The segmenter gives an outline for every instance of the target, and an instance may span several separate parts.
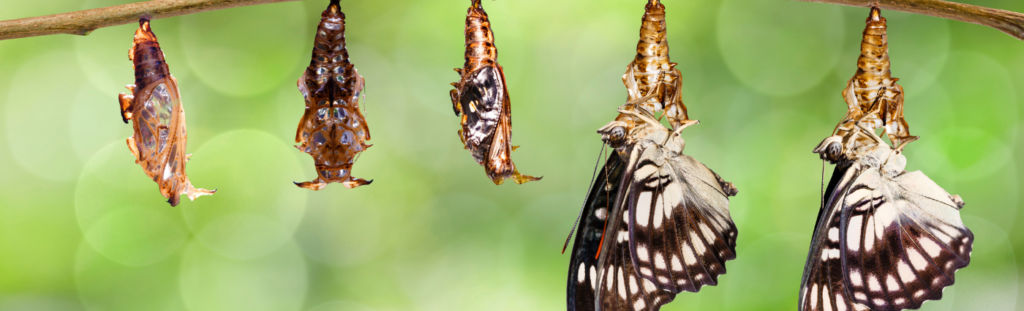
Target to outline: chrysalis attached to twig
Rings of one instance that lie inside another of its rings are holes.
[[[687,110],[682,101],[682,77],[680,71],[674,67],[678,64],[670,62],[665,19],[665,9],[659,0],[650,0],[646,6],[640,31],[640,39],[637,45],[637,54],[635,58],[629,65],[626,72],[623,76],[623,81],[628,91],[628,103],[642,107],[653,113],[663,110],[673,128],[678,128],[688,119]]]
[[[193,187],[185,173],[185,164],[191,155],[186,153],[186,144],[187,140],[185,116],[178,89],[176,80],[170,73],[156,37],[150,28],[150,21],[146,18],[142,18],[134,37],[133,45],[129,52],[129,59],[133,61],[135,72],[135,84],[126,86],[133,94],[120,93],[119,100],[123,121],[127,124],[129,119],[133,121],[134,135],[127,139],[128,147],[148,176],[158,183],[162,195],[175,207],[179,202],[180,195],[185,194],[191,200],[203,195],[210,195],[217,192]]]
[[[364,81],[350,61],[345,44],[345,15],[341,12],[338,0],[331,0],[329,6],[322,14],[322,18],[317,30],[311,62],[297,83],[299,91],[304,95],[306,107],[298,127],[296,135],[297,149],[313,156],[318,177],[310,182],[295,183],[297,186],[313,190],[323,189],[328,183],[340,182],[347,188],[353,188],[373,182],[352,177],[351,172],[354,161],[360,153],[370,146],[364,142],[370,139],[370,133],[364,117],[359,109],[358,101],[364,86]]]
[[[464,68],[455,68],[462,80],[452,84],[455,88],[450,93],[455,114],[462,117],[461,122],[462,128],[458,133],[466,149],[470,150],[475,160],[484,167],[488,176],[496,184],[501,185],[505,179],[511,179],[518,184],[541,179],[519,173],[510,157],[511,152],[519,146],[511,146],[511,120],[510,101],[502,68],[497,61],[497,51],[487,14],[481,6],[480,0],[472,0],[472,4],[468,11],[465,29],[466,47]]]
[[[909,127],[903,116],[904,93],[902,87],[896,83],[899,79],[891,77],[886,30],[886,19],[880,16],[879,8],[872,8],[864,31],[857,71],[842,94],[848,106],[847,115],[834,131],[834,135],[843,136],[852,131],[856,131],[856,120],[869,129],[885,128],[893,147],[917,138],[909,135]]]

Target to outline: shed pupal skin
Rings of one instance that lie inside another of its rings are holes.
[[[141,165],[148,177],[158,184],[161,193],[173,207],[180,203],[180,195],[185,194],[191,201],[202,195],[211,195],[217,191],[193,187],[185,172],[185,164],[191,155],[186,153],[187,137],[185,124],[185,115],[177,85],[176,79],[171,75],[158,41],[151,29],[149,18],[140,18],[140,27],[136,30],[129,56],[135,71],[135,84],[126,86],[132,94],[120,93],[119,98],[122,119],[126,123],[132,119],[134,135],[127,139],[127,145],[136,159],[136,163]]]

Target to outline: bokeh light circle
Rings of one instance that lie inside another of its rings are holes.
[[[313,35],[307,35],[314,29],[306,18],[304,3],[300,2],[281,3],[243,7],[183,16],[180,28],[185,59],[195,75],[210,88],[231,96],[247,96],[261,93],[274,88],[285,79],[296,79],[301,72],[303,58],[308,62]]]
[[[718,44],[727,65],[731,72],[745,85],[764,94],[776,96],[784,96],[802,93],[820,82],[835,66],[843,46],[844,30],[843,17],[839,8],[833,5],[812,4],[783,0],[746,1],[742,0],[723,0],[718,16]]]
[[[300,152],[268,133],[254,130],[235,130],[216,136],[197,149],[187,167],[190,178],[194,185],[210,189],[218,189],[217,193],[179,206],[196,238],[206,246],[224,256],[240,259],[253,258],[271,252],[290,240],[304,214],[308,190],[294,186],[292,182],[304,176],[297,158]]]
[[[172,310],[181,310],[185,308],[178,290],[179,256],[173,256],[144,266],[129,266],[121,264],[98,252],[84,241],[79,246],[75,263],[74,277],[79,299],[86,309],[95,311]]]
[[[101,149],[85,167],[77,185],[75,200],[76,213],[86,241],[100,253],[119,263],[127,265],[145,265],[164,259],[180,247],[188,237],[189,232],[179,211],[169,206],[160,194],[158,186],[147,177],[139,165],[134,163],[134,157],[123,142],[114,142]]]
[[[57,51],[39,55],[24,62],[15,74],[9,87],[5,112],[6,129],[10,151],[17,163],[37,177],[51,181],[70,181],[76,178],[83,163],[76,155],[69,128],[69,119],[84,117],[73,115],[68,107],[75,101],[81,87],[83,76],[73,55],[67,52]],[[116,99],[111,98],[110,107],[116,106]],[[108,111],[116,111],[114,107]]]
[[[385,234],[385,218],[380,210],[381,206],[375,206],[370,202],[356,199],[349,193],[343,197],[337,196],[333,198],[319,195],[309,200],[303,222],[296,234],[296,239],[306,255],[318,261],[329,264],[343,266],[361,263],[377,255],[382,249],[384,242],[382,238]]]
[[[950,54],[950,37],[949,20],[916,14],[893,11],[888,11],[883,14],[887,20],[890,59],[892,65],[891,69],[894,77],[900,78],[898,83],[903,87],[907,97],[914,95],[925,90],[934,83],[945,66]],[[851,62],[847,68],[848,80],[856,71],[856,62]],[[859,55],[859,39],[855,44],[846,46],[857,47],[855,54]],[[863,12],[866,17],[869,10],[865,8]]]
[[[133,135],[133,128],[131,124],[124,124],[116,108],[118,104],[116,94],[104,94],[94,87],[83,86],[72,103],[71,110],[71,117],[68,124],[70,137],[76,154],[83,163],[88,161],[100,150],[113,142],[124,144],[126,138]]]
[[[187,248],[181,264],[179,286],[186,306],[192,311],[248,310],[253,311],[288,311],[301,309],[307,290],[307,267],[299,249],[296,245],[289,243],[262,257],[240,260],[224,257],[198,243],[191,243]]]
[[[786,233],[767,236],[752,242],[748,246],[737,248],[738,260],[727,263],[728,274],[724,275],[721,282],[725,289],[725,310],[788,310],[797,305],[798,291],[807,251],[808,239],[802,235]],[[779,295],[779,286],[786,286],[792,290],[790,295]],[[769,282],[778,286],[765,286],[763,282]]]
[[[954,287],[957,293],[953,310],[979,310],[1008,311],[1014,310],[1017,302],[1019,279],[1015,255],[1013,246],[1005,231],[995,224],[981,218],[970,216],[963,216],[963,222],[974,233],[975,239],[971,256],[970,265],[956,272]]]

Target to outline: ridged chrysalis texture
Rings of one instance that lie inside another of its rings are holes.
[[[628,104],[642,107],[653,113],[663,111],[663,116],[667,117],[673,128],[678,128],[688,121],[687,109],[682,100],[682,76],[679,70],[674,67],[678,64],[670,61],[665,18],[665,6],[658,0],[650,0],[646,6],[639,34],[640,38],[636,49],[637,53],[635,59],[628,65],[627,70],[622,78],[628,92]]]
[[[371,136],[364,117],[359,108],[358,101],[364,86],[364,80],[350,61],[345,44],[345,15],[341,12],[338,0],[332,0],[326,10],[322,14],[322,18],[317,30],[310,64],[299,79],[297,85],[305,100],[305,111],[300,121],[296,134],[297,149],[311,155],[315,163],[317,178],[309,182],[295,183],[299,187],[315,190],[324,189],[328,183],[340,182],[347,188],[353,188],[373,182],[351,176],[353,165],[359,154],[371,145],[365,143]]]
[[[204,195],[211,195],[217,191],[193,187],[185,172],[185,165],[191,155],[186,153],[187,138],[185,116],[176,80],[170,73],[159,44],[147,18],[142,18],[129,53],[129,59],[133,61],[135,72],[135,84],[126,86],[133,94],[120,93],[119,98],[122,117],[125,123],[132,119],[134,135],[126,140],[129,148],[136,159],[136,163],[142,166],[146,174],[158,184],[161,193],[173,207],[179,203],[180,195],[185,194],[191,200]]]

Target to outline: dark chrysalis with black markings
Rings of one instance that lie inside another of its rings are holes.
[[[185,173],[185,164],[191,155],[186,153],[186,144],[187,140],[185,116],[176,80],[170,73],[156,37],[150,28],[150,21],[146,18],[142,18],[129,53],[129,59],[133,61],[135,72],[135,84],[126,86],[133,94],[120,93],[119,98],[122,117],[125,123],[132,119],[135,134],[127,139],[128,147],[148,176],[158,183],[162,195],[175,207],[179,202],[180,195],[185,194],[191,200],[204,195],[211,195],[217,191],[194,188]]]
[[[358,101],[364,86],[364,81],[350,61],[345,44],[345,15],[341,12],[338,0],[332,0],[327,8],[322,14],[322,18],[317,30],[311,62],[298,81],[298,89],[304,96],[306,107],[297,130],[296,137],[297,149],[313,156],[318,177],[312,181],[296,183],[297,186],[313,190],[323,189],[329,183],[340,182],[347,188],[353,188],[373,182],[351,176],[352,167],[358,155],[371,145],[364,143],[371,137],[363,114],[359,110]]]
[[[484,167],[487,175],[496,184],[501,185],[505,179],[511,179],[518,184],[542,179],[519,173],[510,157],[511,153],[519,146],[511,146],[511,114],[510,101],[502,67],[497,63],[497,51],[487,14],[481,6],[480,0],[472,0],[471,6],[468,10],[465,29],[465,67],[454,69],[460,74],[460,81],[452,84],[455,88],[450,93],[455,114],[462,117],[461,122],[462,128],[458,133],[466,149],[470,150],[475,160]]]

